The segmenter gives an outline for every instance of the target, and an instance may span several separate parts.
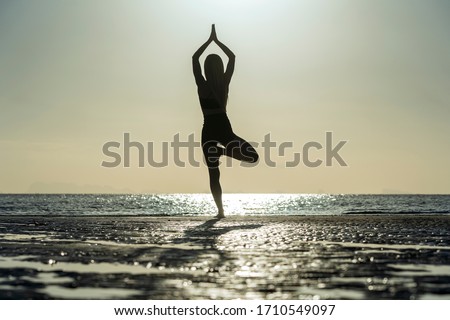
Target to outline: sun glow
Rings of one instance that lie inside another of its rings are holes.
[[[259,5],[265,4],[269,1],[263,0],[221,0],[217,3],[224,7],[242,8],[243,7],[251,7]]]

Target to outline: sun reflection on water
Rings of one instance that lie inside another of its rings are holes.
[[[292,214],[293,212],[297,212],[304,208],[308,211],[315,207],[320,208],[329,205],[330,202],[335,200],[333,196],[324,194],[226,194],[223,196],[224,208],[228,215],[248,215],[271,214],[275,213],[282,214]]]

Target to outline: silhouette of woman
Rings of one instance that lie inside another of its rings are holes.
[[[194,76],[198,89],[198,94],[201,107],[204,117],[204,122],[202,132],[202,148],[206,163],[208,167],[211,191],[218,210],[217,218],[225,218],[222,202],[222,191],[220,183],[219,159],[223,154],[238,160],[254,163],[258,161],[258,155],[254,148],[246,141],[235,134],[232,129],[231,125],[226,113],[229,86],[234,69],[235,61],[235,56],[232,51],[217,39],[214,23],[213,25],[209,39],[195,52],[192,58]],[[213,40],[226,55],[229,60],[225,72],[222,60],[218,55],[214,54],[207,55],[204,65],[204,71],[206,79],[203,77],[199,59],[202,54]]]

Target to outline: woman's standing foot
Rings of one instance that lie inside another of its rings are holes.
[[[215,218],[220,219],[226,218],[225,217],[223,210],[219,211],[219,212],[215,217]]]

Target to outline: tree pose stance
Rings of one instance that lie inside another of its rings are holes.
[[[223,155],[239,160],[254,163],[258,161],[258,155],[254,148],[246,141],[235,134],[232,129],[231,124],[226,113],[226,108],[228,96],[229,86],[233,74],[235,63],[235,56],[231,50],[218,40],[215,30],[215,26],[213,24],[209,39],[194,53],[192,59],[194,76],[198,89],[198,94],[202,111],[204,116],[204,122],[202,132],[202,148],[206,163],[208,167],[211,192],[218,209],[218,213],[217,218],[224,218],[224,212],[222,202],[222,191],[220,183],[219,158]],[[204,71],[206,79],[203,77],[199,59],[202,54],[213,40],[227,56],[229,60],[225,72],[223,63],[220,57],[215,54],[211,54],[206,57],[204,65]]]

